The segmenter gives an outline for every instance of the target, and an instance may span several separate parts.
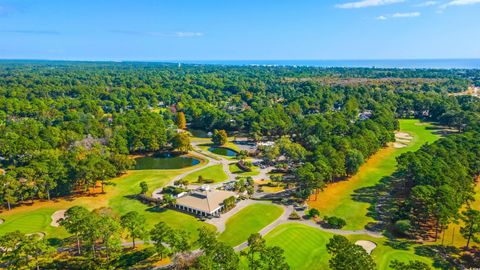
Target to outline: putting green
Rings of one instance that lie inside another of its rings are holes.
[[[226,230],[219,236],[219,240],[233,246],[238,245],[247,240],[249,236],[253,233],[259,232],[260,230],[280,217],[284,211],[281,207],[269,204],[253,204],[246,207],[228,219],[226,223]]]
[[[223,169],[223,166],[220,164],[216,165],[209,166],[200,170],[187,175],[184,179],[185,180],[192,183],[198,181],[198,177],[201,176],[205,179],[214,180],[215,184],[217,182],[222,182],[228,179],[228,177]]]
[[[326,249],[326,245],[333,234],[327,233],[314,228],[309,227],[305,225],[291,223],[293,224],[284,224],[277,227],[265,236],[268,245],[281,247],[285,252],[284,254],[291,269],[328,269],[328,262],[329,256]]]
[[[433,142],[439,138],[431,124],[425,123],[412,119],[404,119],[400,121],[400,130],[410,134],[412,138],[411,142],[405,148],[395,148],[391,146],[382,149],[372,156],[369,159],[360,169],[358,173],[347,180],[327,185],[326,189],[318,194],[317,199],[313,195],[308,202],[309,206],[319,209],[321,215],[334,216],[342,217],[346,220],[347,224],[344,228],[346,230],[354,230],[363,229],[367,223],[374,221],[373,218],[367,216],[369,203],[356,201],[352,197],[356,190],[361,188],[373,186],[379,182],[383,177],[391,175],[396,169],[396,158],[405,152],[418,150],[423,144]]]
[[[291,269],[328,269],[328,261],[330,257],[325,246],[334,235],[306,225],[290,223],[291,224],[282,224],[265,236],[268,245],[278,246],[284,249],[287,262]],[[414,254],[413,245],[403,250],[395,249],[389,246],[385,245],[385,239],[374,238],[366,235],[352,235],[347,237],[350,241],[355,242],[358,240],[366,240],[374,242],[378,245],[372,252],[372,256],[377,264],[378,269],[387,269],[392,260],[396,259],[401,261],[418,260],[422,261],[432,266],[433,261],[428,258],[419,256]]]

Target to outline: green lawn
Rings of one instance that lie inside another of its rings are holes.
[[[89,196],[53,201],[37,202],[30,206],[15,207],[12,211],[3,211],[0,215],[0,217],[6,221],[0,225],[0,234],[17,230],[26,233],[41,232],[45,232],[49,238],[54,237],[62,238],[68,236],[67,232],[63,228],[50,226],[51,216],[55,211],[69,208],[75,205],[80,205],[89,209],[93,209],[101,207],[111,207],[114,211],[120,215],[130,211],[135,210],[146,216],[147,220],[147,225],[150,227],[163,220],[173,227],[184,229],[192,234],[192,240],[196,239],[196,231],[201,226],[211,226],[197,220],[193,217],[189,215],[170,210],[158,212],[154,209],[149,207],[130,197],[132,195],[138,194],[140,190],[139,185],[140,181],[145,181],[150,188],[150,192],[159,187],[163,186],[175,176],[187,170],[152,170],[130,171],[127,175],[118,178],[113,181],[114,186],[109,186],[106,190],[106,194],[100,194],[96,196]]]
[[[400,120],[400,125],[401,131],[409,133],[413,138],[406,148],[395,148],[391,146],[380,150],[380,151],[372,156],[360,169],[358,173],[347,180],[338,182],[327,186],[325,190],[319,194],[317,199],[313,199],[307,204],[320,210],[322,216],[326,215],[342,217],[347,221],[346,230],[352,230],[363,229],[367,223],[374,220],[367,215],[369,203],[355,201],[352,197],[356,190],[361,188],[373,186],[379,182],[383,177],[391,175],[396,169],[396,158],[403,153],[410,151],[417,151],[423,144],[433,142],[439,138],[439,135],[434,134],[434,130],[431,129],[432,125],[426,123],[422,123],[417,120],[410,119],[406,120]]]
[[[254,166],[252,167],[252,171],[250,172],[246,172],[239,168],[237,164],[237,162],[229,164],[229,169],[231,173],[237,174],[240,176],[246,176],[244,177],[251,176],[255,176],[259,174],[258,168]]]
[[[301,224],[284,224],[279,226],[265,236],[268,245],[278,246],[284,249],[287,262],[291,269],[328,269],[328,265],[329,255],[326,249],[326,245],[333,234],[329,233]],[[376,262],[379,270],[387,269],[391,261],[395,259],[403,261],[414,260],[419,260],[430,264],[434,263],[428,258],[415,255],[412,246],[405,250],[395,249],[389,246],[385,245],[385,239],[379,239],[364,235],[353,235],[347,237],[350,241],[354,242],[358,240],[368,240],[377,243],[377,248],[372,252],[372,256]]]
[[[199,176],[201,176],[205,179],[211,179],[215,181],[215,183],[225,181],[229,178],[228,177],[224,171],[222,166],[223,165],[219,164],[217,165],[209,166],[205,168],[187,175],[184,179],[190,182],[197,182]]]
[[[279,206],[268,204],[254,204],[244,208],[227,220],[225,231],[219,236],[219,240],[224,242],[232,246],[238,245],[247,240],[250,235],[259,231],[282,215],[283,209]]]

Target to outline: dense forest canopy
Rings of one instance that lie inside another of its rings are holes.
[[[132,162],[126,155],[134,153],[170,150],[176,135],[176,120],[178,113],[183,113],[190,128],[206,130],[223,129],[230,134],[242,134],[256,140],[278,140],[277,147],[269,150],[272,157],[285,156],[288,162],[296,164],[295,174],[301,197],[307,197],[314,188],[321,188],[324,184],[353,174],[366,159],[393,139],[393,131],[398,128],[397,117],[416,117],[436,121],[461,130],[471,130],[473,122],[478,121],[479,104],[476,98],[450,95],[466,90],[479,80],[480,72],[473,70],[431,70],[343,68],[183,65],[157,63],[61,62],[37,61],[2,61],[0,65],[0,154],[4,171],[1,195],[4,203],[9,206],[23,200],[65,195],[80,190],[88,191],[99,181],[106,185],[111,178],[130,168]]]

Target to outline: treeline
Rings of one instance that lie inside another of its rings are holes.
[[[415,152],[408,152],[397,158],[398,168],[394,175],[396,179],[392,196],[396,198],[391,217],[396,229],[403,234],[426,238],[432,237],[429,233],[433,232],[433,237],[437,239],[440,232],[446,229],[448,225],[461,219],[467,224],[479,223],[480,211],[474,209],[462,212],[473,200],[475,181],[480,174],[480,107],[478,98],[465,96],[453,98],[459,105],[453,110],[445,111],[436,118],[442,123],[464,132],[447,136],[429,145],[425,145]],[[480,231],[478,226],[467,226],[460,231],[466,239],[477,239],[476,236]]]
[[[56,250],[49,245],[46,240],[38,235],[25,235],[17,231],[6,234],[0,237],[0,245],[2,249],[0,260],[2,266],[11,269],[122,269],[140,266],[142,268],[152,268],[156,263],[165,259],[171,258],[170,266],[176,269],[222,269],[235,270],[240,268],[240,258],[244,257],[250,269],[264,270],[275,269],[287,270],[289,267],[285,260],[283,249],[275,246],[267,246],[265,241],[259,233],[253,234],[248,238],[248,248],[239,254],[230,246],[217,240],[217,233],[207,227],[203,227],[198,230],[199,238],[195,240],[185,231],[172,228],[164,222],[157,223],[151,230],[147,230],[145,217],[133,210],[119,217],[108,208],[101,208],[91,211],[79,206],[75,206],[68,209],[60,223],[72,236],[64,241],[63,245]],[[135,250],[135,245],[140,239],[143,245],[143,249]],[[127,236],[132,242],[122,244],[122,236]],[[199,247],[195,251],[192,247]]]
[[[53,196],[60,196],[69,195],[75,192],[89,192],[95,189],[99,183],[102,191],[110,179],[123,173],[133,165],[133,161],[127,157],[128,153],[157,151],[168,148],[175,139],[176,134],[173,127],[167,128],[162,115],[148,111],[132,111],[105,119],[81,112],[68,112],[58,119],[50,121],[27,117],[21,118],[11,117],[0,126],[0,154],[2,166],[4,171],[0,176],[0,200],[9,208],[18,202],[37,199],[49,199]]]
[[[463,131],[465,121],[473,117],[467,107],[478,108],[478,104],[473,101],[459,103],[457,98],[447,94],[465,88],[478,74],[474,71],[410,70],[272,67],[235,67],[188,65],[181,66],[155,63],[88,63],[33,61],[6,61],[0,63],[0,164],[5,175],[0,176],[0,198],[7,208],[20,201],[66,195],[76,192],[92,190],[98,183],[107,184],[111,178],[122,173],[132,165],[127,154],[177,149],[184,151],[189,149],[187,138],[177,136],[175,129],[188,127],[212,131],[216,129],[225,130],[230,134],[246,134],[256,140],[277,140],[285,136],[291,141],[293,148],[283,147],[282,154],[288,149],[299,152],[300,158],[294,157],[291,162],[305,165],[305,175],[298,178],[316,178],[316,184],[304,184],[307,193],[312,187],[352,174],[363,161],[393,138],[392,131],[397,128],[395,117],[420,117],[441,121]],[[366,84],[346,84],[328,83],[309,79],[319,77],[334,81],[338,78],[399,78],[400,80],[382,80]],[[286,80],[288,76],[307,80]],[[179,114],[182,120],[177,127]]]
[[[405,199],[399,206],[398,219],[408,219],[411,223],[411,233],[423,237],[428,237],[429,231],[435,231],[435,240],[439,233],[451,223],[459,219],[460,211],[464,204],[473,201],[474,180],[480,173],[480,133],[471,131],[463,134],[449,136],[429,145],[424,146],[416,152],[408,152],[398,158],[398,175],[403,179],[401,191]]]

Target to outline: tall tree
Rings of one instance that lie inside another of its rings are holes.
[[[185,153],[193,149],[192,148],[190,141],[190,137],[187,132],[180,132],[174,136],[172,143],[172,147],[177,150]]]
[[[346,237],[338,235],[334,235],[327,245],[327,250],[332,256],[329,261],[329,265],[331,269],[338,270],[372,270],[376,269],[375,263],[371,257],[367,253],[363,248],[350,242]]]
[[[138,238],[143,239],[146,235],[146,230],[145,223],[146,225],[146,220],[144,216],[139,214],[137,211],[132,211],[127,213],[121,217],[121,224],[124,229],[126,229],[130,237],[132,238],[133,248],[135,248],[135,239]]]
[[[262,266],[262,259],[260,255],[264,253],[266,246],[265,241],[259,233],[255,233],[250,235],[247,241],[248,245],[248,249],[246,253],[250,269],[254,270],[256,269],[260,269]]]
[[[176,116],[176,123],[178,128],[181,129],[185,129],[186,127],[186,120],[184,112],[178,112]]]
[[[215,129],[212,136],[212,142],[216,145],[221,145],[219,146],[226,144],[228,141],[228,136],[225,130],[219,130]]]
[[[471,240],[476,243],[480,243],[480,210],[468,209],[462,213],[461,219],[463,220],[464,224],[460,229],[460,232],[465,239],[467,239],[466,248],[468,248]]]
[[[158,222],[150,232],[150,237],[154,244],[155,249],[162,259],[171,252],[169,248],[166,244],[173,231],[165,222]]]
[[[89,224],[85,222],[92,215],[86,208],[79,206],[73,206],[66,211],[63,219],[60,221],[60,225],[64,227],[69,233],[75,235],[76,240],[77,244],[77,248],[78,254],[82,255],[81,244],[82,240],[88,230],[90,231]]]
[[[364,158],[362,153],[360,151],[353,149],[352,149],[347,152],[345,164],[346,166],[346,171],[348,175],[352,175],[356,173],[360,167],[364,162]]]

